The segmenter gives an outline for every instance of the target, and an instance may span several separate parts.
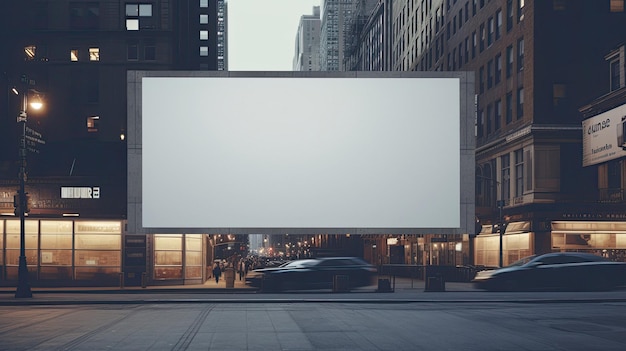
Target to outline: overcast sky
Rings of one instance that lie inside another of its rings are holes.
[[[228,68],[232,71],[291,71],[295,45],[295,38],[301,15],[312,14],[312,6],[320,6],[322,0],[227,0],[228,6]]]

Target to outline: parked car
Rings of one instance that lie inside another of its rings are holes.
[[[257,269],[248,273],[246,277],[246,284],[268,291],[315,289],[323,289],[332,288],[335,277],[340,276],[347,277],[347,283],[350,288],[373,285],[376,277],[376,268],[362,259],[354,257],[330,257],[326,258],[304,259],[292,261],[280,267]]]
[[[472,281],[476,287],[484,290],[503,291],[552,290],[610,290],[622,285],[626,284],[626,262],[613,262],[597,255],[575,252],[558,252],[524,258],[506,267],[492,270],[479,271]]]

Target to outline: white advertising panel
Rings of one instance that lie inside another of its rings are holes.
[[[626,156],[626,144],[625,140],[626,122],[626,104],[618,107],[583,121],[582,123],[583,135],[582,139],[583,143],[583,166],[588,166],[608,161],[614,159]]]
[[[142,111],[142,222],[144,228],[459,228],[460,222],[460,80],[456,78],[318,78],[296,77],[143,77],[141,101]]]

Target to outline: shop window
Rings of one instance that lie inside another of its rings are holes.
[[[183,234],[154,234],[154,257],[155,261],[154,266],[154,279],[162,280],[167,279],[181,279],[183,276],[182,258],[183,252]]]

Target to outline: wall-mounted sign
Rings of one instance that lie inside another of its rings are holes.
[[[61,198],[68,199],[96,199],[100,198],[100,187],[61,187]]]
[[[626,156],[626,105],[622,105],[618,107],[583,121],[582,123],[583,135],[582,139],[583,143],[583,166],[587,166],[604,162],[621,157]]]

